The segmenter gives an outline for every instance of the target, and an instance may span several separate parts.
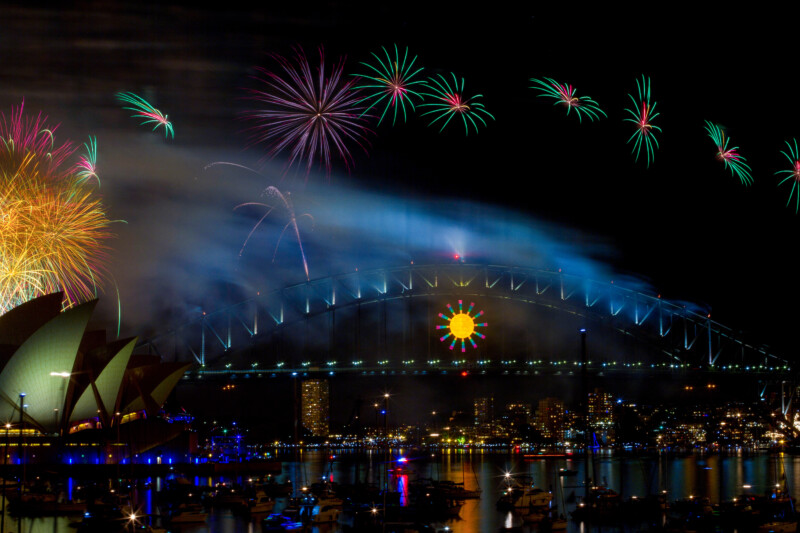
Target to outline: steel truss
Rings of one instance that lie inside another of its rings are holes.
[[[552,271],[507,266],[462,264],[414,265],[354,272],[313,280],[255,296],[244,301],[201,315],[197,319],[165,333],[139,342],[136,352],[168,355],[177,360],[194,360],[201,369],[222,356],[267,340],[282,332],[287,326],[324,315],[334,320],[338,311],[358,306],[359,311],[363,308],[386,306],[387,302],[418,297],[445,296],[507,300],[525,303],[578,317],[590,324],[600,324],[648,345],[658,351],[666,362],[677,367],[750,371],[775,371],[788,365],[786,359],[774,354],[765,346],[746,341],[742,332],[733,330],[703,315],[655,296],[627,289],[611,282],[601,282]],[[310,365],[323,368],[327,361],[315,360]],[[349,363],[336,364],[337,370],[347,370]],[[400,361],[387,363],[391,365],[400,368]],[[515,361],[521,366],[531,361]],[[301,365],[290,362],[287,368]]]

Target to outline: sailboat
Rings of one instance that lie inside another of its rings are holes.
[[[783,482],[783,488],[780,487],[780,482],[776,480],[776,487],[772,492],[770,499],[772,503],[778,505],[776,506],[783,511],[778,515],[774,515],[770,521],[759,526],[756,533],[794,533],[798,531],[798,521],[794,505],[794,500],[791,496],[788,490],[788,482],[784,468],[783,461],[783,453],[781,452],[778,457],[780,461],[780,476],[777,471],[778,466],[776,460],[776,477]]]
[[[562,531],[567,529],[567,520],[565,514],[565,504],[564,493],[562,484],[563,480],[559,479],[560,471],[555,475],[555,489],[557,502],[557,506],[550,509],[550,512],[540,526],[543,531]],[[555,515],[558,511],[558,516]]]
[[[476,489],[467,489],[465,481],[465,466],[463,457],[461,462],[462,478],[461,483],[447,480],[441,480],[434,482],[434,486],[445,493],[448,498],[454,500],[479,499],[481,498],[482,491],[479,484],[477,476],[473,471],[473,475],[475,475]]]

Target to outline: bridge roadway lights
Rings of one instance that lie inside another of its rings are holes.
[[[313,377],[334,376],[338,374],[372,376],[441,375],[457,375],[467,370],[470,376],[549,376],[580,377],[581,365],[544,365],[533,368],[529,366],[491,366],[487,365],[477,366],[460,365],[456,366],[398,367],[377,366],[339,367],[316,366],[297,368],[262,368],[255,371],[251,368],[236,369],[230,368],[211,370],[197,369],[188,371],[184,376],[185,380],[200,379],[230,379],[271,378],[284,376],[293,377]],[[786,373],[771,371],[758,372],[741,370],[722,371],[711,368],[681,368],[638,366],[599,366],[587,366],[587,371],[591,376],[600,377],[658,375],[688,377],[705,375],[721,378],[725,376],[749,376],[769,377],[779,381]]]
[[[376,316],[367,309],[374,305],[384,314],[387,304],[407,306],[423,300],[440,300],[455,297],[481,298],[499,310],[507,302],[532,305],[538,312],[553,312],[560,319],[580,319],[596,332],[607,331],[621,338],[631,338],[667,363],[700,367],[712,365],[717,369],[758,373],[767,368],[790,366],[785,358],[772,353],[768,347],[746,341],[741,333],[716,322],[707,315],[652,295],[624,288],[610,281],[590,280],[561,272],[508,266],[455,263],[434,265],[413,265],[354,272],[308,281],[269,292],[261,292],[252,298],[202,315],[161,335],[139,341],[135,354],[168,354],[171,359],[202,362],[210,367],[221,357],[263,346],[262,353],[280,353],[284,335],[291,328],[323,316],[322,323],[336,326],[323,326],[322,338],[328,337],[332,354],[338,338],[352,333],[341,327],[343,314],[356,314],[357,332],[365,316]],[[334,367],[333,372],[365,372],[364,368]],[[258,358],[262,368],[275,364],[267,356]],[[400,344],[388,339],[385,331],[382,340],[387,346]],[[419,312],[426,306],[420,303],[414,312]],[[424,335],[413,330],[416,339]],[[259,373],[279,373],[261,369]],[[416,371],[431,371],[417,366]],[[360,346],[362,353],[371,348]],[[403,330],[404,339],[411,332]],[[432,340],[436,332],[428,332]]]

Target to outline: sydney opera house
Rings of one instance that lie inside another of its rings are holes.
[[[96,299],[62,311],[62,295],[57,293],[40,297],[20,305],[0,316],[0,423],[0,449],[5,446],[6,460],[16,462],[110,463],[133,461],[147,456],[148,451],[163,449],[169,442],[186,433],[185,426],[162,414],[162,406],[189,366],[185,363],[163,362],[156,356],[134,354],[135,338],[108,341],[105,331],[88,330]],[[183,462],[188,453],[174,459]]]

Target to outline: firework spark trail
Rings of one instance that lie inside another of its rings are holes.
[[[75,169],[77,171],[76,176],[82,182],[91,179],[95,179],[99,187],[100,183],[99,177],[97,174],[96,162],[97,158],[97,147],[96,138],[89,137],[88,143],[84,143],[86,153],[80,157]]]
[[[705,121],[706,125],[705,129],[716,145],[718,150],[716,156],[720,160],[724,162],[726,168],[730,169],[733,175],[737,177],[743,185],[747,186],[753,183],[753,179],[750,173],[751,169],[747,163],[745,158],[738,153],[738,147],[728,147],[730,140],[720,126],[709,121]]]
[[[66,160],[75,150],[69,142],[56,147],[52,128],[45,128],[41,114],[35,119],[26,118],[21,106],[11,112],[11,121],[3,119],[0,125],[0,241],[0,313],[39,295],[63,290],[65,307],[96,296],[98,283],[105,272],[107,261],[107,240],[112,236],[108,229],[110,222],[106,216],[99,198],[77,174],[76,165],[66,165]]]
[[[451,73],[453,81],[452,87],[446,78],[440,74],[430,78],[425,85],[431,92],[421,94],[434,100],[431,102],[424,102],[418,106],[432,108],[420,116],[433,114],[437,116],[428,124],[431,126],[441,120],[446,118],[439,131],[443,130],[455,116],[460,116],[465,127],[466,134],[469,134],[469,125],[472,125],[476,133],[478,133],[478,126],[476,119],[487,127],[487,123],[481,115],[495,119],[478,100],[482,95],[478,94],[468,98],[464,96],[464,79],[462,78],[460,84],[455,74]]]
[[[208,163],[204,168],[204,170],[208,170],[210,168],[217,166],[230,166],[243,169],[256,174],[263,177],[261,173],[247,166],[231,162],[219,161],[218,162]]]
[[[411,88],[416,85],[425,86],[424,80],[413,80],[413,78],[423,71],[423,67],[413,68],[418,56],[414,56],[408,63],[408,48],[406,48],[401,61],[397,45],[394,44],[394,62],[391,58],[388,51],[382,47],[385,56],[385,60],[375,53],[371,53],[377,62],[377,66],[363,62],[359,63],[372,71],[368,74],[356,74],[360,78],[374,82],[356,86],[355,88],[371,93],[358,103],[373,101],[364,111],[362,115],[367,113],[374,107],[386,100],[386,105],[378,120],[379,125],[391,107],[393,109],[392,125],[396,123],[398,108],[402,108],[403,120],[407,120],[406,103],[410,105],[411,111],[416,109],[412,97],[416,97],[422,100],[423,96]]]
[[[310,282],[310,278],[307,260],[300,235],[295,212],[290,193],[283,194],[275,186],[268,186],[262,194],[273,196],[279,198],[287,212],[289,220],[282,230],[277,241],[273,255],[273,263],[277,254],[277,251],[283,236],[287,229],[291,226],[293,229],[297,240],[303,263],[306,279]],[[247,206],[259,206],[267,209],[266,213],[261,217],[250,231],[241,248],[239,255],[241,257],[250,239],[256,230],[267,217],[275,208],[275,206],[263,203],[253,202],[248,202],[238,205],[233,209],[236,209]],[[313,222],[313,217],[307,213],[303,213],[300,217],[307,216]]]
[[[308,282],[310,279],[308,265],[301,239],[297,222],[297,218],[308,217],[312,222],[313,227],[314,219],[310,214],[305,213],[297,217],[294,208],[290,193],[282,194],[275,186],[269,186],[263,191],[262,195],[269,195],[278,197],[282,201],[283,206],[286,210],[289,217],[289,221],[283,228],[279,237],[273,253],[273,263],[276,257],[278,248],[285,232],[291,226],[294,231],[298,244],[303,262],[305,274]],[[247,245],[252,236],[262,223],[276,207],[274,206],[258,202],[248,202],[236,206],[233,210],[248,206],[256,206],[265,208],[267,210],[256,223],[250,231],[244,241],[239,253],[239,257],[242,256]],[[257,171],[247,166],[231,162],[219,161],[208,164],[204,168],[204,170],[217,166],[230,166],[248,171],[262,177],[264,176]]]
[[[305,161],[307,175],[318,157],[329,175],[332,168],[331,155],[335,152],[343,161],[349,171],[354,163],[347,143],[354,143],[367,153],[367,135],[373,132],[366,126],[366,117],[359,92],[353,88],[356,80],[343,81],[344,57],[335,63],[327,77],[323,49],[319,47],[320,64],[315,77],[302,49],[295,48],[295,65],[281,55],[271,54],[286,76],[261,68],[257,69],[262,76],[253,78],[267,86],[265,90],[249,90],[252,100],[264,105],[263,109],[247,111],[244,117],[256,123],[250,130],[253,145],[263,143],[269,147],[267,156],[271,158],[286,149],[289,153],[289,160],[286,166],[286,171],[297,162]]]
[[[530,87],[541,92],[538,96],[543,97],[552,98],[556,100],[555,105],[564,104],[567,108],[567,116],[573,108],[575,110],[580,123],[584,114],[592,120],[599,119],[601,113],[604,117],[608,117],[605,113],[594,100],[589,97],[579,97],[575,96],[575,88],[567,84],[562,84],[545,76],[542,80],[535,78],[529,80],[538,86]]]
[[[172,124],[168,119],[168,115],[165,115],[141,97],[131,92],[121,92],[116,94],[116,98],[120,101],[131,105],[133,107],[123,107],[123,109],[134,111],[132,117],[146,119],[139,125],[151,124],[155,124],[152,131],[155,131],[158,127],[163,126],[165,131],[165,138],[170,136],[174,139],[174,130]]]
[[[635,139],[634,147],[632,153],[636,154],[635,160],[638,161],[641,148],[644,144],[647,157],[647,167],[654,158],[654,152],[653,143],[658,149],[658,142],[654,133],[655,131],[662,132],[661,128],[652,124],[653,120],[658,117],[660,113],[655,112],[656,102],[650,103],[650,80],[643,75],[641,84],[636,79],[638,97],[636,98],[631,94],[628,95],[633,104],[633,107],[624,109],[633,117],[622,120],[636,124],[636,130],[627,142],[629,143]]]
[[[798,149],[797,139],[793,139],[793,145],[786,141],[788,152],[780,151],[789,160],[791,167],[789,170],[776,171],[776,175],[787,174],[785,178],[778,183],[778,187],[791,179],[792,185],[786,206],[788,207],[797,189],[796,206],[795,210],[797,215],[800,210],[800,152]]]
[[[120,335],[121,328],[122,308],[121,298],[119,288],[116,280],[112,276],[112,281],[114,285],[116,293],[117,301],[117,323],[116,338],[119,339]]]
[[[0,113],[0,139],[5,149],[5,165],[21,164],[23,158],[28,154],[34,154],[40,169],[53,179],[61,179],[69,175],[69,170],[63,164],[72,156],[76,149],[74,145],[69,141],[55,147],[55,133],[59,125],[49,126],[47,122],[48,117],[40,113],[35,117],[24,115],[24,99],[18,108],[12,108],[10,118],[6,117],[4,113]]]

